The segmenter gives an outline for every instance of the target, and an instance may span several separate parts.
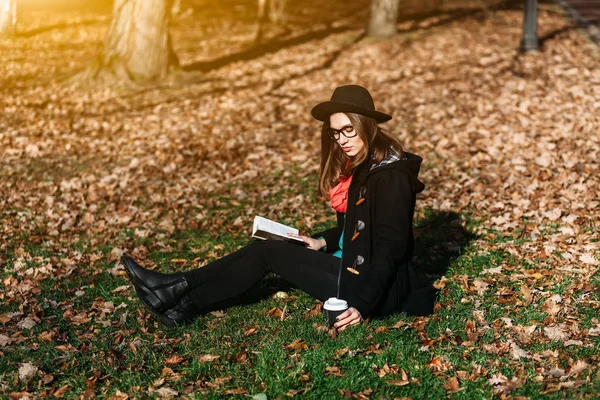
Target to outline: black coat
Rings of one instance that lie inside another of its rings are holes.
[[[422,158],[416,155],[404,152],[406,158],[389,164],[371,169],[372,161],[366,161],[354,171],[348,195],[348,205],[345,219],[343,213],[337,213],[337,226],[318,234],[326,240],[328,253],[339,249],[339,237],[344,232],[341,266],[342,270],[340,290],[340,297],[348,301],[349,306],[357,309],[365,319],[370,316],[383,316],[404,311],[411,315],[426,315],[432,313],[433,303],[433,288],[414,269],[411,262],[414,246],[414,240],[412,226],[416,194],[424,190],[424,184],[418,179],[418,175]],[[352,269],[359,273],[352,273]]]

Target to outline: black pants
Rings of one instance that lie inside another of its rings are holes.
[[[254,286],[267,274],[272,272],[282,277],[285,281],[322,301],[337,294],[337,280],[340,263],[340,259],[332,255],[281,241],[268,240],[264,241],[256,240],[243,248],[203,267],[187,272],[186,277],[192,289],[189,295],[195,305],[201,309],[206,309],[244,294]]]

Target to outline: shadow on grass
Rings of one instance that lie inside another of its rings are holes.
[[[269,298],[279,291],[287,292],[293,289],[293,288],[287,281],[275,274],[270,274],[265,277],[256,285],[245,294],[213,304],[202,309],[202,314],[204,314],[215,311],[228,309],[231,307],[253,304]]]
[[[575,27],[570,25],[565,27],[558,29],[552,31],[543,36],[539,37],[539,40],[538,38],[540,48],[544,48],[543,47],[546,43],[547,42],[553,39],[563,33],[571,31],[575,29]]]
[[[463,225],[464,220],[459,213],[448,211],[436,211],[427,216],[424,220],[419,221],[415,230],[415,257],[414,261],[416,268],[422,272],[432,282],[436,280],[445,274],[454,260],[460,256],[471,241],[477,238],[477,235],[467,230]]]
[[[85,19],[73,22],[65,22],[53,24],[32,29],[25,31],[21,31],[17,33],[17,37],[29,38],[45,33],[58,30],[61,30],[74,27],[83,27],[93,25],[101,22],[105,22],[108,20],[105,16],[100,17]]]
[[[273,53],[286,48],[298,45],[315,40],[319,40],[334,34],[344,32],[349,30],[356,29],[356,27],[350,26],[330,27],[324,29],[308,32],[295,37],[274,40],[267,42],[258,43],[249,48],[245,49],[233,54],[228,55],[209,61],[202,61],[189,64],[182,66],[183,71],[197,71],[206,72],[223,67],[232,63],[242,61],[247,61],[261,57],[267,54]]]

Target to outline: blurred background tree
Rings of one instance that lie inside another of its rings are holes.
[[[416,18],[411,27],[402,29],[415,29],[423,19],[439,15],[449,19],[483,8],[510,0],[402,0],[359,0],[354,2],[310,0],[306,2],[291,2],[284,0],[172,0],[54,0],[58,3],[71,4],[78,3],[78,8],[96,5],[105,15],[111,14],[110,24],[103,40],[103,47],[92,67],[77,77],[108,83],[132,82],[136,83],[161,81],[175,70],[184,74],[206,69],[210,58],[234,60],[237,55],[259,54],[261,46],[266,49],[275,42],[283,43],[296,37],[311,37],[310,32],[333,32],[340,29],[365,29],[368,36],[377,37],[390,37],[397,34],[398,22]],[[194,59],[194,49],[212,47],[209,59]],[[175,35],[175,53],[170,32]],[[19,0],[23,2],[41,2],[45,0]],[[183,70],[178,69],[180,62],[183,66]],[[4,2],[13,0],[0,0],[0,5]]]
[[[259,41],[262,37],[266,24],[270,23],[282,25],[286,23],[286,6],[287,0],[258,0],[258,26],[255,40]]]
[[[171,9],[171,15],[173,16],[179,14],[181,11],[181,0],[174,0]]]
[[[91,69],[92,78],[99,78],[105,80],[129,81],[134,82],[156,81],[165,78],[171,68],[178,66],[178,59],[173,50],[169,30],[169,24],[172,0],[115,0],[114,4],[111,24],[106,37],[103,50],[95,64]]]
[[[276,23],[285,23],[286,19],[286,15],[285,12],[287,0],[258,0],[259,14],[259,20],[262,21],[268,20],[269,22]]]
[[[11,36],[16,33],[17,11],[16,4],[16,0],[0,0],[0,36]]]
[[[400,2],[399,0],[371,0],[371,11],[368,29],[368,35],[375,37],[389,37],[395,35],[397,31],[396,24],[398,17],[398,13]]]

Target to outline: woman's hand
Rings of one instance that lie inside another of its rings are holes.
[[[305,243],[307,248],[314,250],[319,250],[322,248],[326,246],[326,242],[324,238],[316,239],[301,235],[294,234],[290,233],[288,233],[288,237],[289,236],[301,239]]]
[[[363,320],[360,312],[353,307],[350,307],[343,313],[338,316],[338,322],[335,323],[334,326],[338,331],[344,330],[350,326],[359,324]]]

